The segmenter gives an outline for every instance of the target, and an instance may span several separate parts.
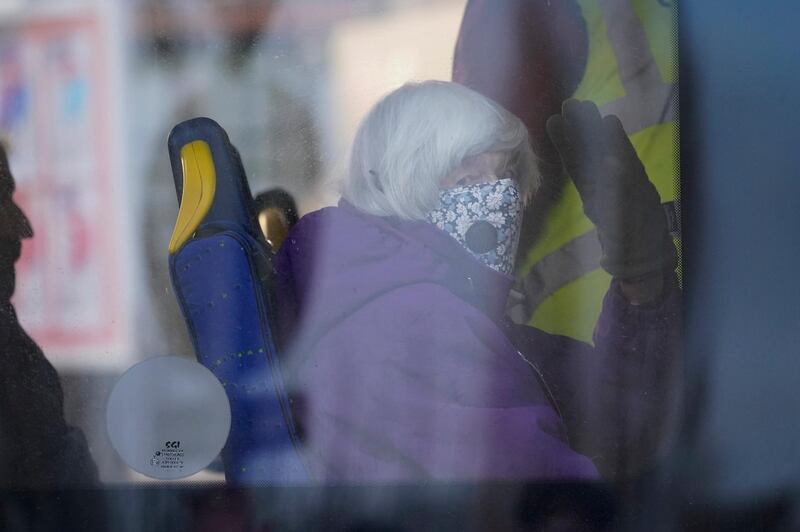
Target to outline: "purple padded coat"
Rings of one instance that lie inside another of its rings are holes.
[[[612,282],[595,335],[595,347],[511,323],[503,315],[513,280],[476,260],[451,237],[429,223],[366,215],[342,200],[338,206],[310,213],[299,221],[276,256],[278,299],[290,387],[303,404],[304,455],[312,474],[324,483],[513,479],[596,479],[599,470],[610,477],[649,460],[660,437],[666,409],[678,330],[679,291],[671,283],[661,301],[648,307],[631,307]]]

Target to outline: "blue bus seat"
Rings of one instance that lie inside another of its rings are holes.
[[[236,485],[274,485],[304,483],[309,479],[300,452],[297,430],[292,417],[290,401],[283,382],[273,322],[274,312],[271,284],[273,278],[272,253],[255,220],[251,194],[239,155],[220,126],[209,118],[196,118],[177,125],[170,134],[168,144],[174,180],[181,207],[170,247],[169,268],[174,290],[186,323],[197,359],[217,377],[225,388],[231,409],[231,429],[222,457],[227,482]]]

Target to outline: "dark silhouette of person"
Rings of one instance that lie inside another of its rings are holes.
[[[34,236],[29,220],[13,200],[15,185],[4,149],[0,144],[0,488],[30,488],[90,485],[97,482],[97,468],[89,452],[87,443],[81,431],[67,425],[64,415],[63,393],[58,374],[36,343],[32,340],[21,326],[11,301],[15,288],[16,280],[15,263],[21,254],[21,241]]]

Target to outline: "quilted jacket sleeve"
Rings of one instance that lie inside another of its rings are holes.
[[[530,327],[512,326],[516,343],[523,353],[540,368],[559,405],[573,449],[591,457],[605,478],[626,478],[642,472],[652,465],[658,454],[674,434],[678,407],[681,340],[681,293],[674,274],[667,275],[666,290],[659,300],[649,305],[633,306],[622,295],[617,282],[613,281],[603,303],[603,309],[594,332],[594,346],[563,337],[551,335]]]

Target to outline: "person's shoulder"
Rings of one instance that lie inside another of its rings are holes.
[[[303,215],[294,225],[291,229],[279,252],[289,253],[300,248],[312,246],[318,248],[326,244],[335,245],[343,238],[363,232],[364,221],[352,210],[338,206],[326,206]]]
[[[336,206],[327,206],[307,213],[301,216],[290,232],[295,233],[305,231],[312,227],[316,227],[323,223],[330,221],[331,219],[335,219],[342,214],[340,208]]]
[[[383,309],[393,314],[399,319],[410,319],[417,322],[422,317],[428,317],[433,321],[459,322],[466,317],[489,319],[477,308],[456,295],[444,285],[431,280],[410,283],[396,286],[377,296],[371,301],[365,305],[362,311],[369,313],[379,312]]]
[[[350,326],[361,327],[363,332],[369,328],[371,334],[378,333],[388,341],[406,341],[411,339],[421,347],[459,346],[462,352],[478,350],[506,351],[512,346],[499,327],[479,309],[456,295],[443,285],[435,282],[419,282],[396,287],[376,297],[362,306],[350,319]]]

